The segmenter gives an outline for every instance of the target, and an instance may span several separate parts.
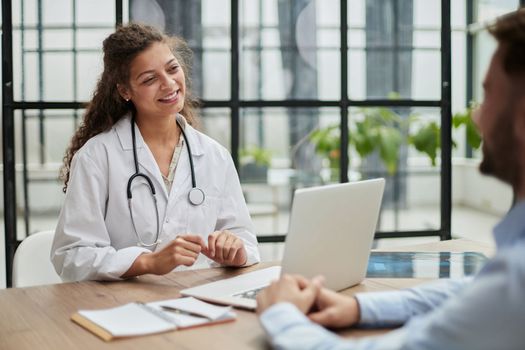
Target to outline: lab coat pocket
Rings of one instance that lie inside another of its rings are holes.
[[[206,236],[214,231],[216,224],[220,207],[220,197],[206,196],[204,203],[198,206],[194,206],[188,203],[190,216],[189,217],[187,231],[194,234],[200,234]]]

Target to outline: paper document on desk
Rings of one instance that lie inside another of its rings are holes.
[[[106,341],[118,338],[144,335],[164,332],[172,330],[188,328],[226,322],[235,320],[236,314],[228,307],[220,307],[190,297],[186,298],[172,299],[148,303],[135,302],[112,308],[97,310],[80,310],[71,317],[72,320]]]
[[[214,305],[197,299],[192,297],[173,299],[150,303],[147,305],[165,310],[178,310],[183,313],[184,312],[209,319],[211,321],[219,320],[227,316],[232,313],[232,309],[229,305],[228,307]]]

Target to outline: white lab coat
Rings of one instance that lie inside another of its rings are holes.
[[[160,222],[160,244],[153,248],[139,247],[132,226],[128,205],[126,190],[128,180],[135,170],[133,158],[130,116],[123,118],[108,131],[91,138],[73,157],[65,200],[59,219],[51,252],[51,259],[57,272],[64,281],[93,280],[116,280],[130,268],[137,256],[144,252],[161,249],[178,235],[188,233],[201,235],[206,243],[209,234],[219,230],[229,230],[243,240],[248,258],[246,266],[260,261],[254,230],[242,192],[238,176],[229,152],[215,141],[186,124],[185,130],[192,154],[197,186],[204,191],[206,198],[201,206],[190,205],[187,197],[192,185],[188,153],[186,146],[182,149],[170,194],[166,189],[158,165],[136,126],[136,145],[140,172],[149,176],[156,190]],[[156,214],[152,196],[143,178],[133,180],[132,195],[133,213],[138,234],[145,243],[154,242],[156,233]],[[201,254],[192,268],[218,266],[213,261]],[[186,269],[181,265],[177,270]]]

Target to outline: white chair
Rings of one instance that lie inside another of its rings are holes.
[[[55,270],[50,260],[50,255],[52,243],[54,235],[54,231],[42,231],[30,235],[21,242],[14,255],[12,281],[13,287],[24,287],[48,284],[54,284],[62,282]]]

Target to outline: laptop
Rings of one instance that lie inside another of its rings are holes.
[[[364,279],[377,222],[384,188],[385,180],[381,178],[369,180],[301,189],[296,190],[292,207],[288,233],[286,239],[282,266],[275,266],[254,271],[231,278],[221,280],[182,290],[181,295],[192,296],[202,300],[252,310],[256,308],[255,295],[283,273],[301,274],[308,278],[320,275],[325,276],[325,286],[333,290],[339,291],[360,283]]]

